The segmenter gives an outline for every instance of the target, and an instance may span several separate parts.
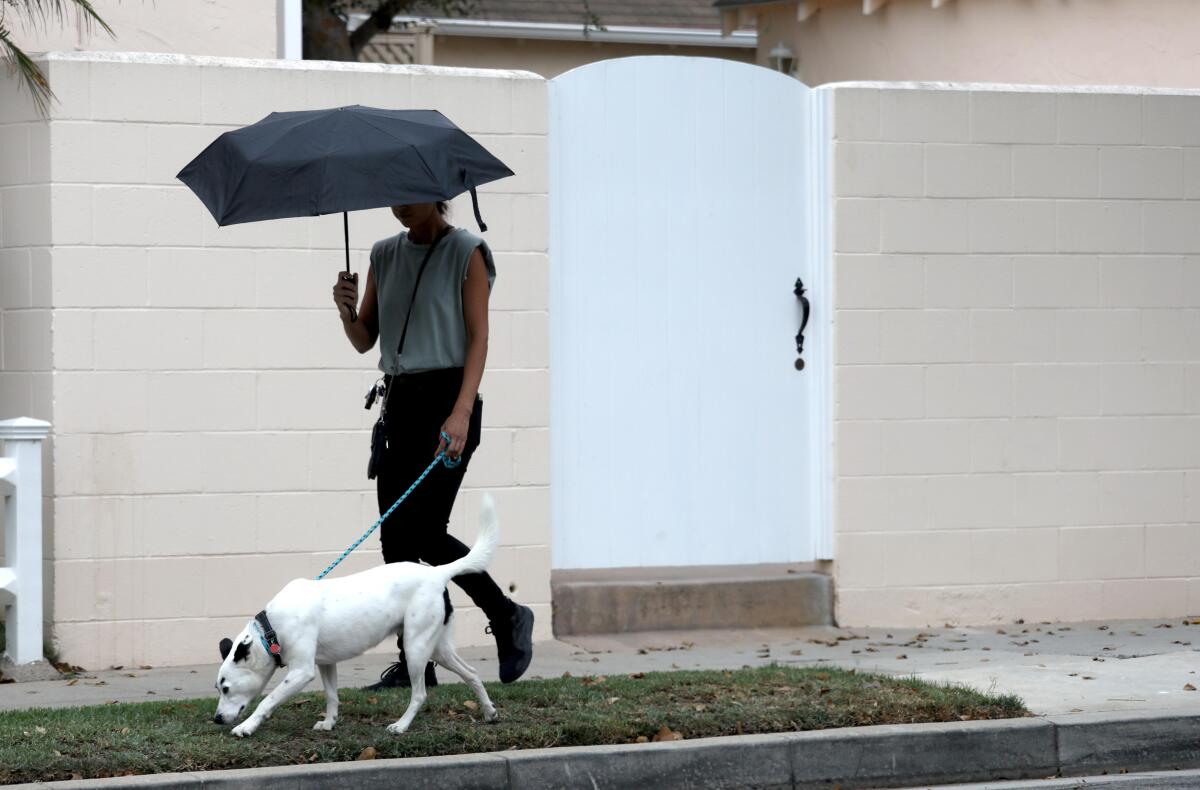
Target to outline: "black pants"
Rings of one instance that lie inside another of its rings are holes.
[[[461,367],[392,377],[385,418],[387,447],[376,478],[378,505],[381,514],[391,507],[436,456],[441,428],[453,408],[461,388],[463,373]],[[460,486],[471,458],[481,439],[482,399],[476,398],[461,463],[453,469],[447,469],[440,462],[379,528],[384,563],[407,561],[443,565],[465,556],[469,548],[448,533],[448,521]],[[458,575],[454,580],[490,620],[503,620],[510,615],[512,605],[488,573]]]

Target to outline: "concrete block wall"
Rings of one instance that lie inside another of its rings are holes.
[[[52,634],[64,659],[80,666],[169,665],[215,660],[217,639],[239,629],[283,584],[295,577],[314,576],[378,518],[373,486],[364,476],[372,415],[362,397],[377,377],[377,351],[360,356],[346,342],[329,294],[343,261],[341,216],[309,217],[220,228],[174,174],[222,131],[256,121],[271,111],[359,104],[385,107],[436,107],[517,170],[517,176],[479,190],[499,275],[492,295],[489,363],[483,384],[484,436],[466,479],[450,529],[469,543],[473,539],[480,495],[484,487],[496,496],[502,521],[502,546],[492,568],[499,582],[539,615],[537,638],[549,636],[546,83],[531,73],[109,54],[50,55],[46,63],[59,103],[28,144],[41,147],[45,187],[4,187],[5,239],[18,247],[0,272],[22,271],[27,293],[40,283],[43,308],[4,311],[6,344],[41,350],[42,387],[53,400]],[[370,244],[402,229],[385,208],[350,215],[352,269],[365,272]],[[490,643],[485,619],[454,586],[461,645]],[[9,195],[25,188],[41,196],[41,231],[20,216]],[[370,539],[335,574],[373,566],[380,562],[377,537]],[[452,204],[451,222],[475,229],[469,199]],[[28,350],[15,353],[14,361],[27,368]]]
[[[898,625],[1171,616],[1200,611],[1200,178],[1200,93],[845,83],[834,90],[835,457],[837,614],[841,625]]]
[[[28,93],[20,89],[16,79],[5,75],[0,80],[0,416],[0,420],[24,415],[48,421],[51,417],[51,331],[52,319],[49,276],[49,241],[52,231],[49,183],[48,123],[34,112]],[[49,481],[54,438],[50,437],[43,443],[43,479]],[[48,524],[52,519],[53,498],[47,495],[43,501],[43,517]],[[43,573],[44,594],[50,593],[49,561]],[[0,544],[0,566],[5,565],[4,546]],[[0,601],[0,619],[5,615]],[[45,493],[53,493],[48,484]]]

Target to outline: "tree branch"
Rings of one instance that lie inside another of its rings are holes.
[[[348,42],[356,60],[372,37],[378,33],[388,31],[391,27],[393,18],[401,11],[410,6],[410,0],[385,0],[376,7],[365,22],[351,33]]]

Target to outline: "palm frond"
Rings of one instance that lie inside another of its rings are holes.
[[[54,97],[45,75],[36,63],[13,42],[7,29],[0,23],[0,52],[5,53],[5,59],[10,62],[9,69],[16,72],[17,76],[29,91],[39,114],[44,115],[48,112],[49,103]]]
[[[5,5],[15,9],[17,14],[28,19],[36,26],[40,25],[44,30],[52,20],[61,25],[66,23],[70,12],[75,11],[82,23],[86,32],[91,32],[93,25],[98,26],[111,36],[115,37],[114,31],[98,14],[89,0],[0,0],[0,19],[4,15],[2,10]]]
[[[54,95],[45,74],[35,62],[12,41],[7,18],[10,12],[29,21],[35,29],[39,26],[46,30],[52,20],[60,24],[65,24],[70,13],[74,12],[85,31],[90,33],[95,27],[99,27],[111,37],[115,37],[115,32],[97,13],[90,0],[0,0],[0,53],[30,93],[39,114],[46,115]]]

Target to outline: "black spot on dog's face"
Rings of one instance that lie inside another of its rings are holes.
[[[220,640],[219,647],[220,654],[223,660],[227,657],[232,648],[232,640],[228,638],[224,638]]]
[[[238,644],[236,650],[235,649],[233,659],[234,663],[247,659],[250,651],[250,644],[247,640]]]

